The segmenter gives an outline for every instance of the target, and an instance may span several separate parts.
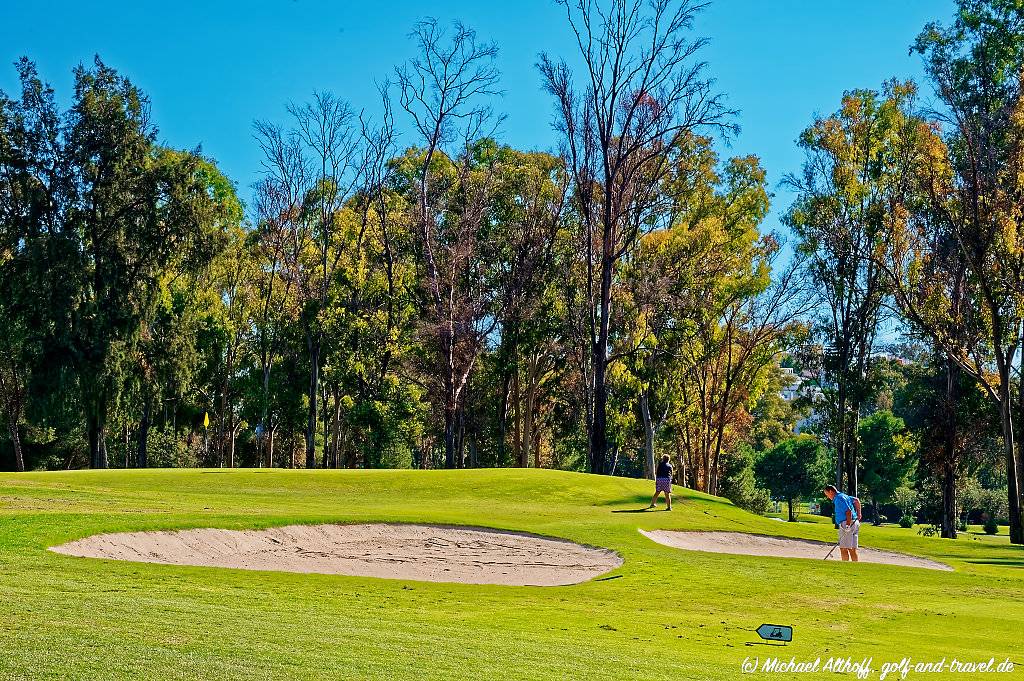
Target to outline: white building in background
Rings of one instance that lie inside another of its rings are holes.
[[[794,369],[787,367],[781,367],[783,386],[780,395],[784,401],[790,402],[798,397],[801,386],[803,382],[802,378],[795,373]]]
[[[824,396],[822,390],[813,381],[809,380],[814,378],[813,374],[809,372],[804,375],[798,374],[791,368],[781,366],[783,385],[780,395],[784,401],[791,402],[799,398],[808,398],[811,405],[811,413],[805,418],[801,419],[795,424],[794,433],[800,433],[816,416],[814,407]]]

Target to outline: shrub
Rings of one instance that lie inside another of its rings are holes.
[[[927,537],[932,537],[940,534],[940,530],[934,525],[925,525],[918,530],[917,534]]]
[[[741,508],[756,514],[766,514],[772,505],[769,491],[758,486],[753,473],[753,465],[754,453],[747,447],[741,447],[727,457],[725,464],[725,469],[719,493]]]
[[[985,522],[983,526],[984,532],[989,535],[994,535],[998,533],[998,525],[996,520],[994,516],[990,516]]]
[[[907,529],[911,528],[914,524],[914,520],[912,516],[908,515],[905,515],[900,518],[899,523],[900,527]]]
[[[920,506],[918,495],[916,491],[906,486],[903,486],[896,489],[892,497],[892,502],[901,512],[901,516],[909,515],[912,516],[919,510]]]
[[[958,526],[958,531],[961,532],[967,532],[968,530],[968,522],[961,520]]]
[[[149,467],[196,467],[199,463],[199,458],[203,452],[203,441],[198,437],[190,448],[186,439],[182,437],[171,428],[166,429],[152,428],[147,439],[147,458]]]

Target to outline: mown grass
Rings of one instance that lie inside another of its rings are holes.
[[[151,470],[0,474],[0,678],[161,679],[270,678],[507,679],[620,678],[716,679],[742,677],[740,663],[750,655],[874,657],[874,666],[906,656],[920,661],[955,656],[969,660],[1010,659],[1023,665],[1024,553],[1001,537],[950,541],[924,537],[897,527],[863,528],[863,545],[927,556],[953,565],[955,572],[793,559],[770,559],[679,551],[650,542],[637,529],[720,529],[832,540],[834,530],[825,523],[785,523],[750,515],[724,501],[696,493],[677,494],[673,512],[631,513],[649,503],[649,482],[535,470],[416,471],[241,471]],[[482,586],[142,564],[66,557],[47,551],[47,547],[99,532],[196,527],[254,528],[295,523],[368,521],[449,523],[529,531],[618,550],[626,562],[609,577],[569,587]],[[758,640],[752,630],[764,622],[794,625],[794,642],[785,648],[746,645]]]

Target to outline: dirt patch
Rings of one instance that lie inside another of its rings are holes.
[[[833,544],[817,541],[733,532],[699,531],[692,532],[655,530],[640,532],[657,543],[681,549],[708,552],[788,558],[804,558],[822,560],[828,553]],[[877,563],[951,571],[948,565],[927,559],[898,553],[860,547],[857,554],[861,562]],[[840,551],[836,549],[828,560],[841,560]]]
[[[469,528],[404,524],[308,525],[248,531],[207,529],[100,534],[50,548],[55,552],[73,556],[169,564],[389,578],[425,581],[484,584],[552,586],[580,583],[620,566],[623,560],[613,551],[579,545],[572,542],[518,533]]]

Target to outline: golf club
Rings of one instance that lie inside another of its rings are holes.
[[[823,559],[823,560],[827,560],[832,554],[834,551],[839,545],[839,543],[838,543],[833,546],[832,547],[828,553]]]

